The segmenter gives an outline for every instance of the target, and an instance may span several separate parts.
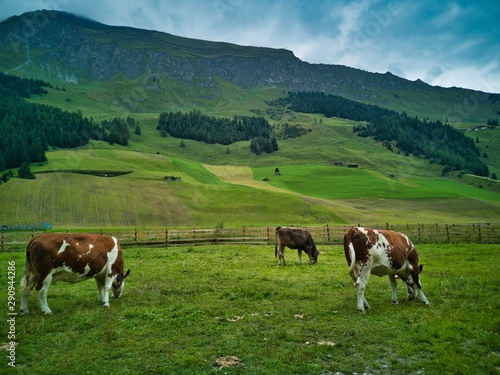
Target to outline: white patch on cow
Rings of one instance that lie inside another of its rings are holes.
[[[108,260],[107,265],[109,269],[109,272],[111,272],[111,267],[115,262],[118,256],[118,242],[116,238],[114,237],[112,237],[113,241],[114,241],[115,245],[107,254]]]
[[[80,258],[84,255],[90,255],[91,252],[94,246],[95,245],[89,244],[89,250],[84,254],[82,254],[78,257]]]
[[[404,239],[405,237],[405,239],[407,243],[408,248],[411,250],[412,248],[412,243],[407,235],[403,234],[404,233],[399,233]]]
[[[85,268],[85,272],[82,274],[75,272],[69,267],[64,263],[59,267],[55,268],[48,274],[52,278],[52,282],[61,281],[76,283],[86,279],[86,275],[90,272],[90,268],[88,264]],[[87,270],[88,267],[88,272]]]
[[[57,254],[58,255],[64,252],[66,248],[67,247],[71,245],[65,240],[63,240],[63,242]]]
[[[91,270],[90,266],[91,265],[87,264],[84,269],[84,273],[83,273],[85,276],[88,275]]]

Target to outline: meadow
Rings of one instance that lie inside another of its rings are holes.
[[[75,150],[51,150],[47,155],[49,162],[31,166],[38,177],[34,180],[11,179],[8,183],[0,185],[0,224],[23,225],[51,222],[56,229],[81,228],[165,226],[175,227],[204,226],[278,225],[293,223],[300,225],[329,223],[334,224],[373,223],[476,223],[498,222],[500,218],[500,195],[497,190],[499,183],[490,179],[480,179],[485,188],[476,187],[478,179],[471,177],[472,182],[438,176],[439,167],[424,160],[391,153],[371,140],[356,138],[347,126],[323,125],[307,136],[283,142],[279,152],[257,156],[251,153],[244,142],[229,146],[210,145],[188,140],[185,148],[179,147],[179,139],[159,137],[151,123],[146,122],[142,136],[134,136],[128,147],[95,142]],[[110,178],[67,172],[80,170],[131,172]],[[182,183],[165,183],[164,176],[181,176]],[[346,168],[349,161],[359,163],[359,169]],[[282,176],[273,176],[276,166],[282,171]],[[261,181],[266,177],[270,178],[269,182]],[[342,161],[343,167],[334,164]]]
[[[145,373],[166,374],[346,374],[360,373],[381,374],[495,374],[500,370],[500,328],[498,291],[498,245],[438,245],[427,244],[418,246],[424,270],[421,279],[430,306],[407,300],[402,285],[398,287],[399,305],[391,305],[388,279],[371,276],[366,294],[372,308],[364,315],[356,312],[356,292],[348,275],[342,247],[323,245],[317,266],[298,265],[296,251],[285,250],[288,267],[277,267],[273,246],[234,245],[162,248],[124,248],[125,267],[132,270],[121,299],[111,299],[111,308],[101,308],[95,282],[89,281],[77,284],[58,283],[51,286],[48,300],[54,314],[43,316],[35,294],[30,297],[30,314],[16,317],[16,369],[8,369],[6,356],[3,350],[1,368],[3,373],[35,374],[100,373],[127,374]],[[17,283],[24,267],[24,253],[0,253],[0,266],[6,271],[8,262],[15,262]],[[240,363],[225,368],[219,358],[236,356]],[[5,350],[7,323],[3,318],[0,325],[2,349]],[[4,275],[0,280],[0,290],[6,299],[7,279]]]

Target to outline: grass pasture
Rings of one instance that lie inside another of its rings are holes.
[[[371,277],[366,294],[372,308],[364,315],[356,313],[356,294],[348,275],[342,248],[338,246],[324,247],[317,266],[296,265],[296,252],[288,249],[284,252],[290,266],[277,267],[272,246],[225,245],[208,247],[142,248],[124,248],[125,265],[132,270],[121,300],[112,299],[110,309],[104,309],[99,306],[97,289],[93,280],[78,284],[59,283],[52,285],[48,299],[54,315],[42,316],[35,295],[30,296],[30,315],[16,317],[16,369],[7,373],[31,374],[88,373],[136,374],[141,373],[172,374],[345,374],[360,373],[383,374],[495,374],[500,370],[500,328],[498,291],[498,245],[420,245],[419,250],[424,269],[422,281],[430,306],[406,300],[403,285],[398,286],[400,304],[393,306],[390,302],[390,289],[387,278]],[[9,262],[16,261],[16,278],[19,283],[24,263],[24,253],[0,253],[0,264],[5,271]],[[217,358],[233,355],[242,361],[241,365],[222,368],[216,364]],[[7,323],[3,318],[0,324],[4,336],[0,339],[1,347],[5,348]],[[7,277],[0,278],[0,290],[7,291]],[[2,354],[1,373],[8,368],[6,356]]]
[[[385,198],[398,199],[398,198],[413,199],[444,198],[466,198],[485,199],[500,202],[500,195],[494,192],[475,188],[470,186],[441,178],[422,178],[416,177],[400,179],[388,177],[378,171],[353,168],[312,165],[289,165],[280,169],[281,176],[270,175],[270,168],[253,168],[255,179],[260,180],[266,177],[271,177],[270,184],[274,186],[308,196],[329,199]]]

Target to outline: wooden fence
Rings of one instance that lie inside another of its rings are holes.
[[[146,229],[132,228],[128,230],[113,231],[112,233],[101,230],[95,233],[111,235],[117,237],[123,247],[139,246],[144,247],[159,247],[205,245],[232,244],[248,244],[271,245],[275,243],[275,227],[248,227],[244,226],[239,228],[162,228]],[[473,243],[500,244],[500,224],[419,224],[391,225],[387,223],[383,225],[366,226],[371,228],[388,229],[407,234],[415,244],[428,243]],[[342,243],[344,234],[349,230],[350,226],[331,226],[327,224],[319,226],[302,226],[310,231],[317,245],[338,245]],[[35,236],[44,232],[33,229],[29,231],[1,231],[0,236],[0,251],[24,251],[28,242]]]

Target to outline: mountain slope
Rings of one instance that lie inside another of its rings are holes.
[[[340,65],[310,64],[295,57],[290,50],[240,46],[234,44],[190,39],[159,32],[123,27],[110,26],[63,12],[43,10],[9,18],[0,24],[0,69],[8,73],[29,76],[62,83],[73,83],[85,86],[92,82],[114,82],[122,80],[135,82],[132,91],[140,91],[141,96],[164,96],[171,104],[173,91],[183,98],[183,91],[188,91],[188,101],[196,100],[196,96],[216,102],[221,98],[226,82],[243,89],[262,87],[276,87],[284,90],[305,91],[321,91],[387,107],[413,115],[426,116],[441,120],[447,117],[459,123],[482,123],[500,104],[500,96],[457,88],[447,89],[431,86],[419,80],[411,81],[390,74],[372,73]],[[177,105],[183,101],[177,98]]]

